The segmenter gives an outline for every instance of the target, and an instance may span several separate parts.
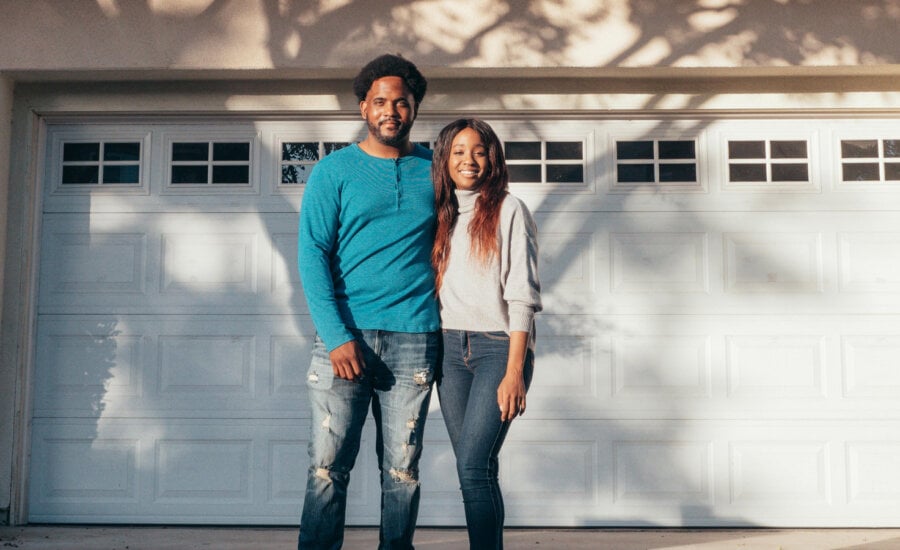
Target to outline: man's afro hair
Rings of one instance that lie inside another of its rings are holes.
[[[405,83],[407,87],[413,94],[417,107],[424,98],[427,87],[427,81],[414,64],[399,55],[385,54],[374,59],[363,67],[353,81],[353,91],[360,103],[365,100],[367,94],[375,80],[385,77],[392,76],[400,77]]]

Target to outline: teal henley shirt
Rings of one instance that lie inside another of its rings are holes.
[[[355,144],[326,155],[312,170],[304,192],[299,220],[298,251],[299,271],[308,307],[317,331],[329,351],[353,339],[350,328],[419,333],[439,330],[440,322],[430,258],[435,228],[434,195],[430,173],[432,153],[417,144],[411,154],[395,159],[372,157]]]

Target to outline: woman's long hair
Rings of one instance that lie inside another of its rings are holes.
[[[433,157],[432,172],[435,194],[435,203],[437,218],[437,229],[431,257],[436,276],[436,289],[440,289],[450,256],[450,237],[458,218],[458,203],[455,193],[455,185],[450,177],[448,165],[453,140],[461,130],[470,128],[478,134],[487,150],[487,164],[484,176],[477,189],[479,193],[475,205],[474,215],[468,229],[474,257],[486,265],[499,250],[497,231],[499,224],[501,204],[508,193],[508,173],[501,142],[491,127],[480,119],[457,119],[443,128],[438,135]]]

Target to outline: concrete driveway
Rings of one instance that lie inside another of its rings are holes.
[[[900,550],[900,529],[529,529],[507,528],[504,547],[508,550],[566,550],[601,549],[624,550],[829,550],[847,549],[870,550]],[[296,547],[296,529],[279,527],[265,528],[53,526],[25,526],[21,527],[0,527],[0,549],[43,550],[183,550],[204,549],[227,550],[262,549],[292,549]],[[468,546],[465,531],[460,529],[419,528],[415,540],[417,550],[465,550]],[[377,529],[351,528],[346,531],[345,550],[375,550],[378,540]]]

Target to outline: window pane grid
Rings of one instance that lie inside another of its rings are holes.
[[[697,162],[697,148],[695,140],[640,140],[638,141],[616,141],[616,182],[628,184],[649,184],[698,183]]]
[[[315,141],[286,141],[281,143],[281,159],[280,163],[281,171],[280,185],[294,185],[306,183],[313,166],[326,156],[331,153],[350,145],[350,142]]]
[[[728,178],[731,183],[781,183],[792,184],[809,182],[809,167],[808,142],[804,140],[730,140],[728,144]]]
[[[171,146],[170,183],[174,185],[250,185],[250,157],[251,143],[247,141],[227,142],[221,141],[193,142],[173,142]]]
[[[142,147],[140,142],[93,141],[91,142],[63,142],[63,148],[61,176],[61,185],[139,185],[141,177],[141,155]]]
[[[584,143],[580,141],[507,141],[503,143],[511,183],[550,183],[571,184],[584,183]]]
[[[840,141],[841,165],[841,179],[845,182],[895,182],[900,181],[900,139],[853,139]]]

